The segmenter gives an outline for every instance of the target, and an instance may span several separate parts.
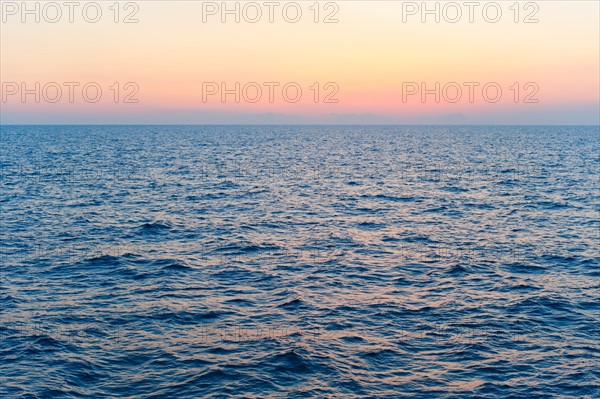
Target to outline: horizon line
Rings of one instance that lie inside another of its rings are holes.
[[[548,126],[563,127],[575,126],[600,127],[600,124],[547,124],[301,124],[291,123],[287,124],[283,123],[267,123],[263,124],[255,123],[248,124],[240,123],[225,124],[211,123],[202,124],[202,123],[183,124],[161,123],[154,123],[146,124],[142,123],[108,124],[83,123],[67,124],[62,123],[32,124],[4,124],[0,123],[0,127],[31,126],[121,126],[391,126],[404,127],[427,126],[453,126],[457,127],[474,126],[490,127],[497,126],[537,126],[544,127]]]

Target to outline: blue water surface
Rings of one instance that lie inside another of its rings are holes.
[[[600,398],[600,191],[600,127],[404,127],[314,126],[2,126],[0,153],[1,218],[0,343],[0,398]]]

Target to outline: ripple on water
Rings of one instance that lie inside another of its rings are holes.
[[[0,398],[106,397],[123,398],[281,398],[598,398],[599,277],[597,179],[599,152],[598,127],[311,127],[89,126],[67,127],[2,126],[0,157],[2,204],[0,303]]]

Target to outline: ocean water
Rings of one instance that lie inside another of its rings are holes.
[[[1,173],[0,398],[600,398],[600,191],[600,129],[596,127],[506,127],[92,126],[1,126],[0,169]]]

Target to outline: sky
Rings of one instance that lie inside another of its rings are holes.
[[[600,124],[600,1],[528,1],[467,2],[343,1],[251,2],[155,1],[121,1],[75,2],[69,7],[65,2],[1,1],[0,50],[0,124],[408,124]]]

